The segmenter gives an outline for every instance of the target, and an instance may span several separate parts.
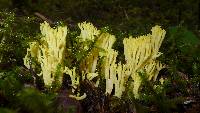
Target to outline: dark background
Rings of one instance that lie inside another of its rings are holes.
[[[146,0],[88,0],[0,0],[0,9],[5,9],[14,10],[19,15],[34,15],[35,12],[38,12],[52,20],[53,22],[60,21],[64,21],[70,23],[75,23],[85,21],[89,21],[93,23],[97,26],[101,26],[101,27],[109,25],[115,30],[121,30],[128,31],[131,29],[136,29],[140,30],[145,31],[145,28],[148,29],[156,24],[164,26],[174,26],[179,24],[183,24],[189,28],[193,30],[199,29],[200,25],[200,7],[199,9],[200,4],[198,0],[150,0],[152,1]]]

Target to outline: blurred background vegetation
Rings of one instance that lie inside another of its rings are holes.
[[[182,23],[189,28],[194,30],[198,29],[199,25],[199,0],[167,0],[169,1],[161,0],[151,0],[153,1],[146,0],[140,1],[142,0],[125,0],[127,1],[121,0],[75,0],[77,1],[71,0],[0,0],[0,9],[9,9],[13,10],[14,9],[17,15],[34,15],[35,12],[38,12],[46,16],[54,22],[59,21],[65,21],[71,24],[84,21],[89,21],[99,26],[105,26],[109,25],[112,29],[116,30],[120,30],[129,31],[134,29],[135,31],[142,30],[144,31],[149,29],[153,25],[158,24],[164,26],[174,26]]]
[[[130,100],[130,98],[124,98],[120,100],[112,99],[107,99],[107,100],[112,100],[109,105],[111,107],[109,112],[115,112],[131,111],[132,103],[137,110],[143,113],[148,106],[152,113],[155,109],[163,113],[175,111],[178,112],[189,112],[190,108],[194,109],[200,107],[197,103],[199,102],[200,76],[200,0],[0,0],[0,72],[0,112],[11,113],[18,112],[23,113],[38,113],[53,112],[59,109],[59,105],[56,109],[50,109],[54,103],[56,96],[48,93],[44,94],[40,94],[37,90],[29,88],[27,89],[22,89],[24,83],[32,83],[33,79],[29,73],[22,69],[23,65],[23,58],[26,53],[26,49],[28,46],[28,42],[39,39],[39,24],[45,20],[55,26],[63,23],[68,25],[72,29],[76,29],[78,21],[79,22],[87,21],[92,23],[100,29],[101,29],[116,35],[117,39],[114,48],[123,54],[123,47],[122,40],[130,35],[137,36],[149,33],[152,26],[156,25],[160,25],[168,32],[161,48],[162,55],[160,59],[168,68],[164,70],[161,70],[160,77],[167,78],[167,82],[163,85],[164,89],[161,93],[158,91],[156,92],[148,82],[144,82],[144,87],[148,87],[149,91],[143,91],[143,100]],[[88,105],[86,112],[94,112],[95,108],[89,105],[93,104],[89,98],[86,102],[80,103],[84,106]],[[190,103],[190,107],[183,105],[183,101],[177,97],[184,97],[184,102],[189,101],[194,101],[196,108]],[[124,55],[120,55],[118,60],[122,60]],[[30,100],[32,103],[35,106],[30,107]],[[130,109],[124,104],[128,103]],[[40,102],[40,108],[39,106],[36,100]],[[141,104],[142,104],[142,111],[140,108]],[[116,109],[120,106],[123,106],[119,109]],[[73,112],[72,109],[69,113]]]

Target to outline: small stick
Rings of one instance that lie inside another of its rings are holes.
[[[34,14],[43,20],[48,22],[50,24],[54,24],[54,22],[46,17],[40,13],[39,12],[35,12]]]

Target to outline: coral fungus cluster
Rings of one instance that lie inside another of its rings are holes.
[[[160,62],[155,59],[162,54],[158,51],[164,38],[166,32],[158,26],[152,28],[152,33],[147,35],[141,36],[135,38],[131,37],[123,39],[124,47],[125,63],[117,63],[116,59],[118,55],[118,52],[112,48],[112,47],[116,40],[115,36],[108,33],[102,32],[95,27],[90,23],[83,22],[78,24],[81,31],[80,35],[77,37],[80,42],[93,41],[95,46],[91,50],[87,56],[81,61],[80,65],[71,69],[65,66],[64,67],[63,58],[65,58],[66,48],[66,41],[68,30],[66,26],[63,27],[51,28],[48,23],[45,22],[41,24],[40,28],[42,35],[42,39],[38,42],[30,42],[30,48],[27,49],[27,54],[24,59],[24,63],[29,69],[31,59],[35,59],[40,65],[41,71],[38,75],[42,76],[44,80],[45,86],[51,86],[53,81],[58,77],[60,82],[62,82],[63,74],[68,74],[71,79],[72,92],[75,93],[74,89],[80,90],[78,86],[80,86],[80,81],[87,79],[94,83],[97,88],[101,77],[102,78],[105,79],[106,85],[105,93],[110,95],[114,90],[114,95],[120,98],[125,90],[125,85],[128,81],[130,77],[133,81],[133,92],[136,98],[139,97],[138,91],[142,81],[139,72],[144,72],[148,75],[148,80],[155,80],[159,72],[164,66]],[[86,96],[85,92],[82,96],[78,93],[70,96],[79,100],[84,99]],[[60,71],[61,71],[60,75],[55,75],[58,65],[61,65]],[[82,49],[88,49],[90,45],[84,44]],[[83,73],[81,75],[75,72],[78,70]],[[91,81],[95,78],[97,78],[97,81]],[[100,64],[100,58],[102,62]],[[97,65],[101,65],[98,68]]]

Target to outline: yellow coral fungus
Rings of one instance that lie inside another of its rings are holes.
[[[107,50],[111,50],[113,45],[116,40],[115,36],[108,33],[102,33],[99,37],[96,44],[97,47],[103,49],[103,51],[100,51],[99,55],[101,56],[99,57],[106,56],[106,53],[109,51]]]
[[[115,78],[115,94],[114,95],[118,97],[119,98],[120,98],[122,94],[125,90],[125,83],[127,82],[128,78],[127,73],[126,75],[126,70],[125,65],[123,65],[120,63],[119,63],[116,69],[116,74],[117,74]]]
[[[83,71],[87,73],[95,73],[96,68],[99,55],[100,57],[105,56],[106,56],[107,51],[108,52],[107,50],[110,50],[112,46],[115,41],[115,37],[114,36],[107,33],[102,33],[98,38],[96,44],[95,42],[95,46],[91,51],[87,57],[83,61],[80,66],[82,71]]]
[[[131,38],[133,37],[127,38],[125,38],[123,42],[124,44],[124,51],[126,63],[127,67],[128,67],[129,73],[134,81],[134,87],[133,92],[135,95],[135,97],[138,97],[138,90],[140,86],[141,82],[141,79],[138,73],[140,71],[145,70],[145,71],[147,74],[150,81],[152,78],[156,79],[158,73],[163,67],[160,63],[156,61],[156,58],[162,53],[158,52],[165,35],[165,30],[161,29],[160,26],[156,26],[152,28],[152,34],[149,34],[145,36],[141,36],[137,38]]]
[[[40,29],[43,36],[42,36],[41,40],[42,44],[40,46],[38,43],[34,42],[33,41],[30,45],[30,49],[27,49],[28,52],[24,59],[24,64],[28,66],[28,57],[27,59],[29,52],[31,53],[31,57],[35,57],[40,64],[41,66],[42,71],[41,71],[40,75],[42,75],[44,80],[45,85],[51,85],[54,79],[56,70],[58,65],[61,64],[62,64],[63,56],[66,43],[67,27],[59,27],[55,29],[51,28],[49,24],[46,22],[45,22],[40,25]],[[61,83],[62,75],[59,78]]]
[[[105,93],[111,94],[113,87],[114,81],[115,83],[116,75],[116,71],[117,65],[115,64],[116,62],[116,58],[118,54],[117,52],[112,49],[108,50],[108,53],[105,58],[105,65],[104,63],[105,67],[104,66],[105,73],[104,71],[106,82],[106,91]]]
[[[65,69],[66,70],[62,71],[70,76],[72,82],[71,86],[74,87],[72,89],[72,93],[75,93],[75,89],[76,89],[79,90],[77,89],[80,83],[80,78],[76,73],[76,68],[75,67],[72,69],[67,68],[69,67],[65,67]],[[79,92],[76,94],[71,95],[69,96],[78,100],[82,100],[82,99],[86,98],[86,94],[84,92],[84,96],[83,94],[81,97]]]
[[[79,96],[69,95],[69,97],[74,98],[77,100],[81,100],[85,99],[87,95],[86,94],[85,92],[82,96]]]
[[[94,24],[84,22],[83,23],[79,23],[78,25],[81,30],[81,33],[79,37],[80,37],[82,41],[90,40],[94,40],[95,38],[95,36],[99,35],[100,31],[98,30],[97,29],[97,28],[92,25]]]
[[[27,48],[27,53],[24,59],[24,65],[28,68],[30,68],[30,56],[36,58],[36,60],[39,54],[39,44],[36,42],[32,42],[30,43],[29,44],[30,48]]]
[[[68,74],[70,76],[72,84],[70,85],[73,87],[72,91],[74,94],[74,88],[75,90],[78,86],[79,84],[79,80],[80,78],[81,77],[77,76],[76,72],[76,68],[75,67],[72,69],[67,68],[69,67],[65,67],[64,73]]]

